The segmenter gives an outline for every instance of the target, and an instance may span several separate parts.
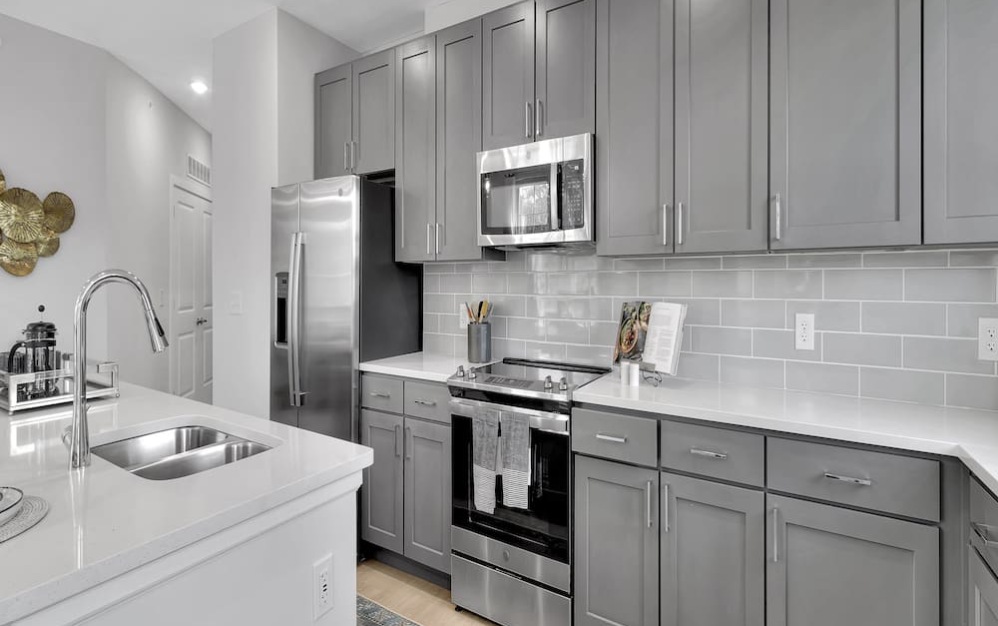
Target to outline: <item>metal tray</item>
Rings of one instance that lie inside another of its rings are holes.
[[[5,410],[11,415],[21,411],[41,408],[73,402],[73,372],[66,369],[41,372],[21,374],[11,374],[0,369],[0,410]],[[87,400],[119,396],[118,364],[111,362],[89,362],[87,368]]]

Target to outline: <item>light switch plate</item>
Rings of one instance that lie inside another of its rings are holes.
[[[813,351],[815,349],[814,342],[814,330],[815,318],[814,314],[806,313],[798,313],[795,317],[795,350]]]
[[[998,319],[992,318],[979,318],[978,351],[978,359],[984,361],[998,361]]]

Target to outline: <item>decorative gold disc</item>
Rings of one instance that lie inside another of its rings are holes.
[[[42,234],[45,215],[41,202],[35,194],[22,188],[12,188],[0,193],[0,229],[6,237],[20,243],[32,243]]]
[[[60,236],[53,231],[45,229],[42,235],[37,239],[35,243],[37,251],[39,257],[50,257],[56,254],[60,247]]]
[[[75,220],[75,206],[71,198],[66,194],[59,192],[52,192],[46,197],[43,205],[45,216],[45,226],[56,234],[60,234],[68,230],[73,224]]]
[[[0,266],[7,272],[15,276],[22,277],[31,273],[37,264],[38,254],[34,243],[18,243],[6,237],[0,245]]]

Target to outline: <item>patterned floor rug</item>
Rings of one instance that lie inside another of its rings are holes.
[[[387,609],[359,595],[357,597],[357,613],[358,619],[357,626],[421,626],[415,622],[406,619]]]

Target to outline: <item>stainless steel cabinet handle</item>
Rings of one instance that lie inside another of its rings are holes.
[[[773,199],[775,211],[775,240],[780,241],[782,237],[782,207],[781,196],[778,192]]]
[[[772,511],[772,531],[773,553],[773,562],[779,562],[779,509],[774,507]]]
[[[349,154],[350,150],[350,142],[344,142],[343,149],[343,167],[344,171],[349,172],[350,168],[349,160],[350,158]]]
[[[824,472],[824,477],[827,479],[843,482],[860,486],[871,486],[873,482],[869,479],[852,477],[828,472]]]
[[[401,425],[397,425],[394,427],[395,435],[395,453],[396,457],[401,458],[402,454],[402,448]]]
[[[411,427],[405,427],[407,437],[406,446],[406,459],[412,459],[413,438],[412,431]]]
[[[435,226],[435,252],[438,256],[440,254],[440,250],[441,242],[440,244],[441,236],[441,224],[437,223]]]
[[[350,163],[352,172],[356,174],[358,155],[357,157],[358,149],[358,142],[353,141],[351,143],[350,141],[351,149],[350,151],[351,155]]]
[[[387,393],[379,392],[371,392],[368,394],[372,397],[385,399],[389,399],[391,398],[391,394]]]
[[[681,202],[677,204],[677,215],[676,240],[677,246],[683,245],[684,227],[684,204]]]
[[[536,136],[539,137],[543,134],[543,102],[541,99],[537,99],[535,104],[536,110],[535,126]]]
[[[728,457],[728,455],[724,453],[720,453],[696,448],[691,448],[689,452],[692,455],[704,457],[713,459],[718,460],[726,460]]]
[[[433,230],[432,225],[433,224],[427,223],[426,228],[426,254],[429,256],[433,254],[432,249],[432,234]]]
[[[668,216],[669,204],[662,204],[662,242],[663,246],[668,246]]]
[[[646,484],[645,494],[646,498],[646,518],[647,528],[653,528],[652,509],[652,481],[647,481]]]
[[[423,406],[430,407],[434,407],[438,404],[434,401],[430,401],[419,399],[412,401],[418,405]]]
[[[628,441],[626,437],[621,437],[602,433],[598,433],[595,435],[596,439],[613,443],[624,444]]]
[[[663,502],[662,525],[664,532],[668,533],[670,528],[670,523],[669,512],[670,508],[669,489],[669,484],[663,484]]]
[[[525,136],[528,138],[532,138],[531,126],[532,110],[531,104],[528,100],[525,104]]]
[[[971,522],[971,527],[988,549],[998,549],[998,542],[989,538],[991,534],[998,531],[998,527],[990,525],[975,522]]]

